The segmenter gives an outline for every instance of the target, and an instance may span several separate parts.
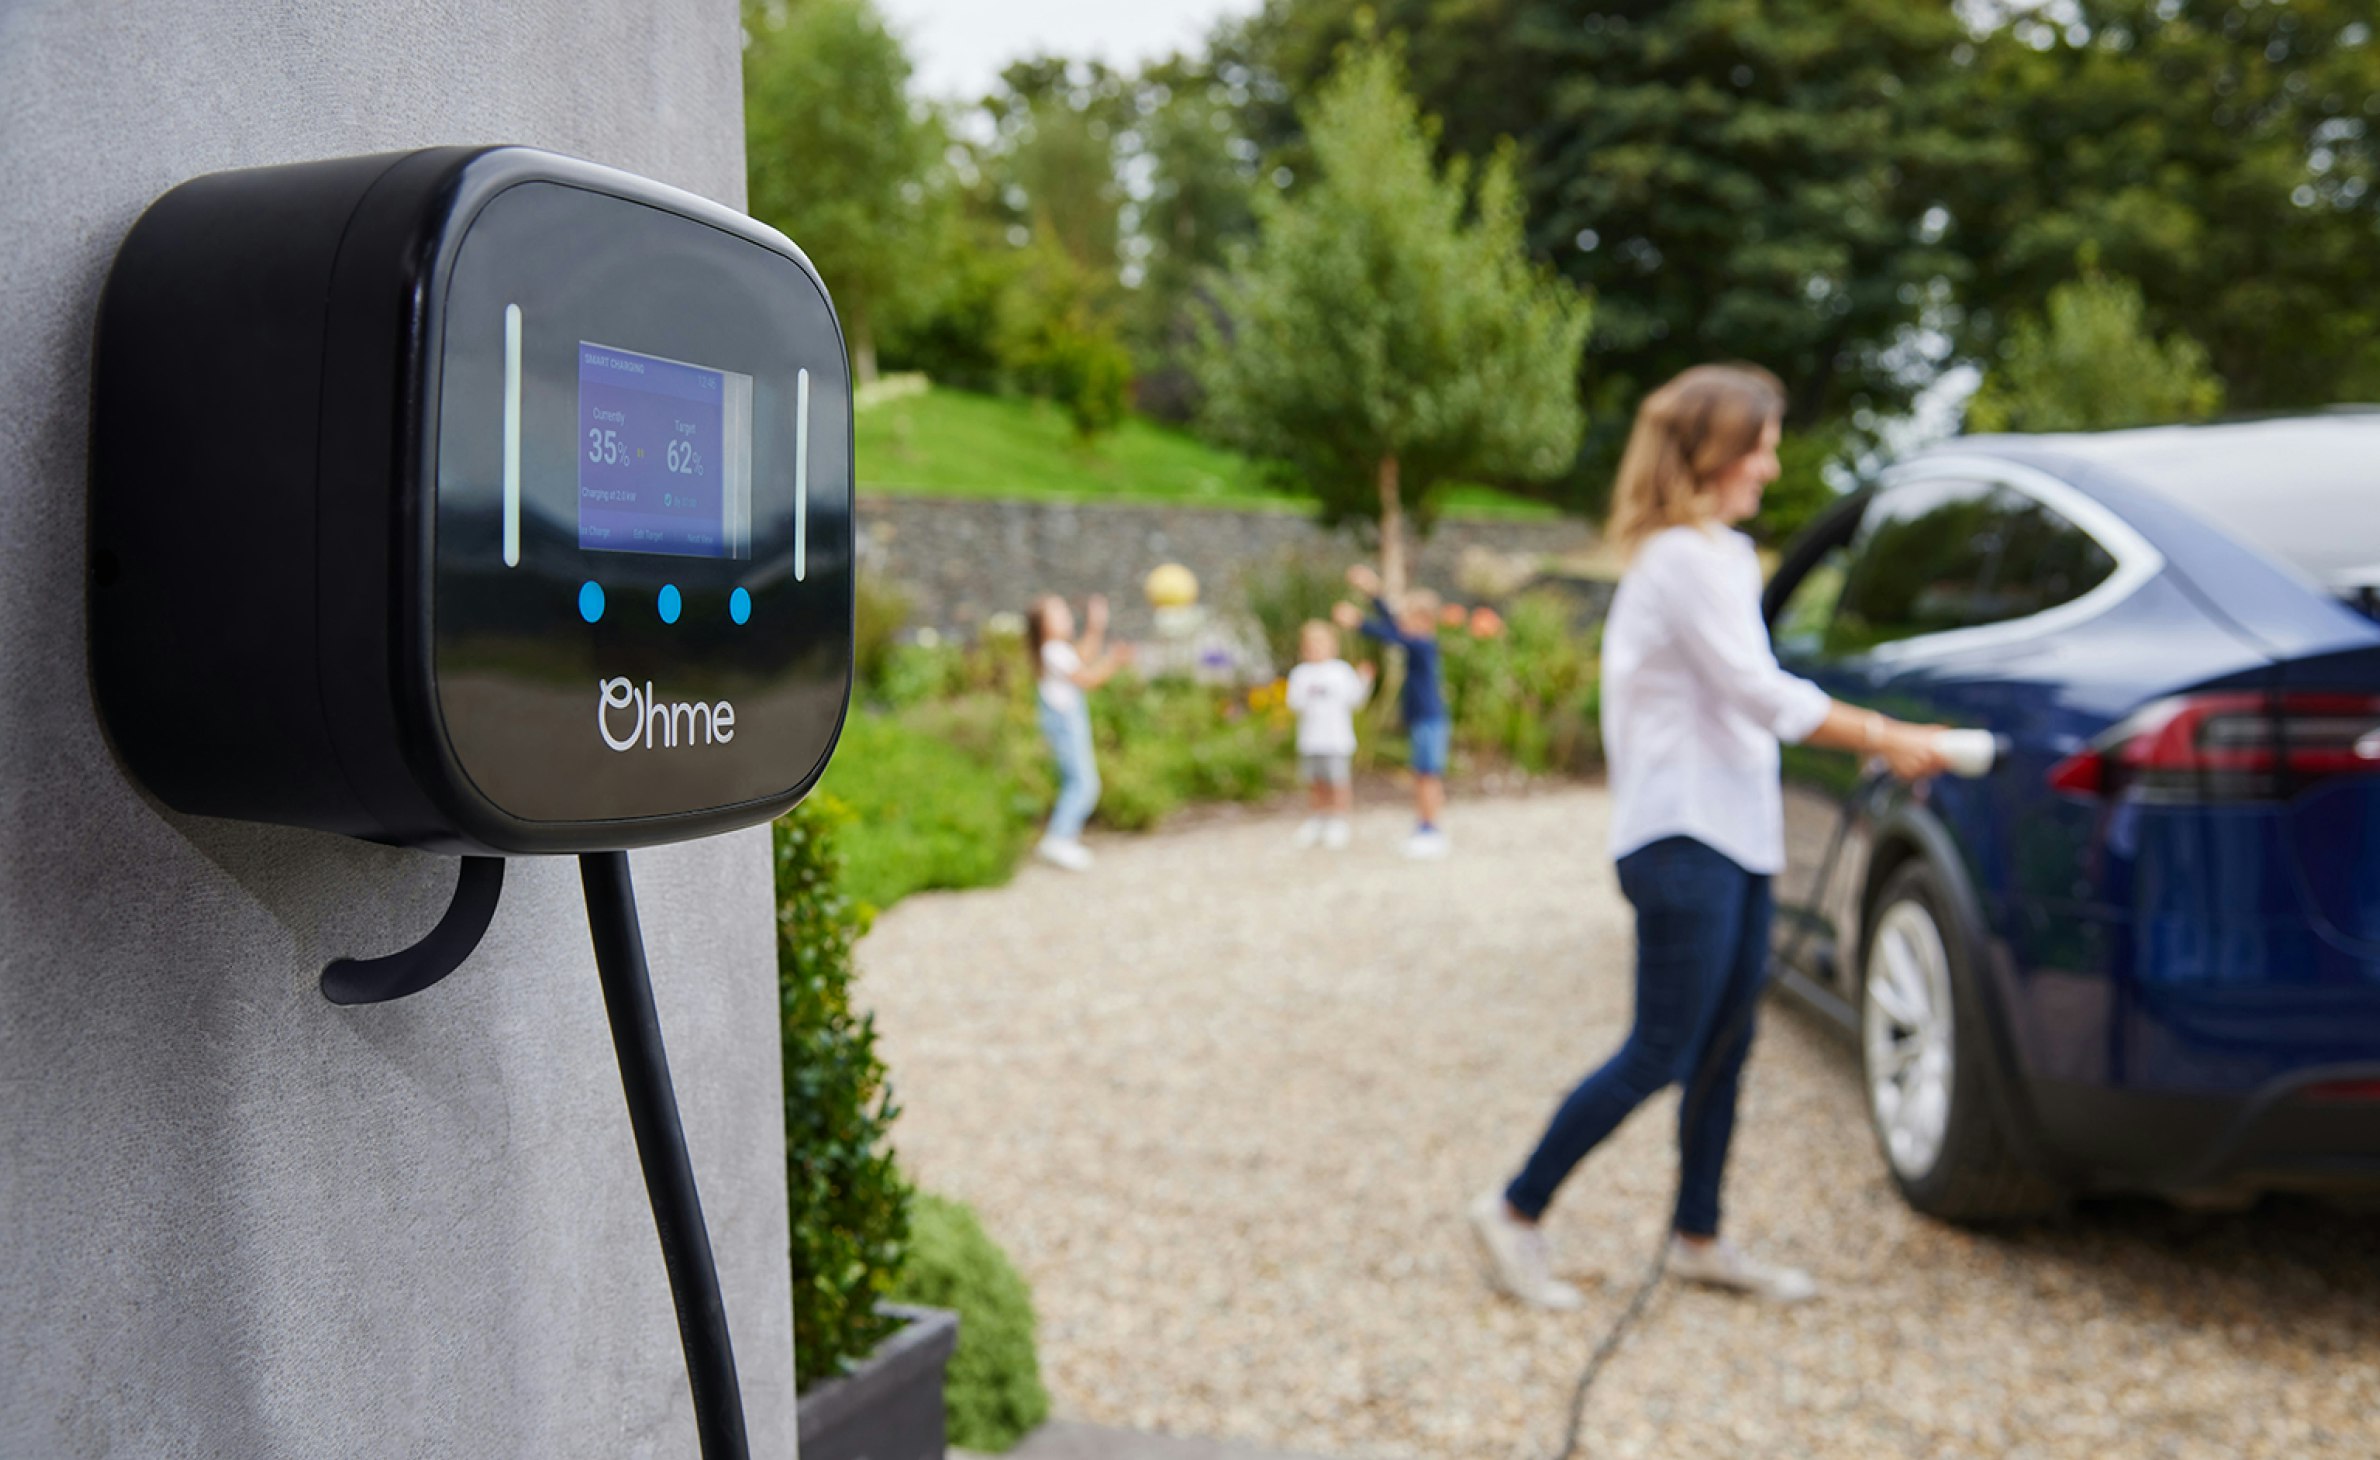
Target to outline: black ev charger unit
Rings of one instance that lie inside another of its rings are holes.
[[[136,781],[176,811],[320,829],[463,856],[455,904],[423,944],[379,960],[334,962],[322,983],[334,1003],[372,1003],[426,989],[467,957],[494,913],[505,855],[578,853],[616,1051],[670,1276],[706,1457],[747,1453],[731,1348],[650,992],[625,851],[768,821],[796,803],[825,766],[849,699],[853,605],[851,391],[841,332],[826,289],[802,253],[779,233],[695,196],[600,166],[520,147],[440,149],[210,174],[172,189],[139,218],[118,252],[99,307],[92,437],[89,608],[94,692],[107,734]]]
[[[215,174],[177,186],[142,215],[120,249],[100,305],[92,462],[92,668],[100,707],[121,756],[143,785],[177,811],[296,825],[447,852],[507,854],[605,851],[673,841],[765,820],[792,806],[826,760],[846,704],[851,648],[850,408],[841,332],[817,274],[783,236],[714,204],[612,170],[524,149],[447,149]]]

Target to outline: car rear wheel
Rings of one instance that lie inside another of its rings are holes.
[[[1913,1208],[1950,1221],[1977,1221],[2032,1216],[2055,1210],[2061,1191],[2019,1156],[2003,1128],[1988,1082],[1996,1077],[1985,1042],[1971,962],[1971,937],[1936,868],[1920,858],[1890,876],[1869,920],[1860,1014],[1863,1066],[1871,1123],[1897,1188]]]

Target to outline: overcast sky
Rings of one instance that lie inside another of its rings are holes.
[[[1095,57],[1121,68],[1196,46],[1219,19],[1254,12],[1259,0],[877,0],[880,9],[907,44],[922,92],[944,99],[976,100],[989,91],[1002,67],[1023,55],[1047,51],[1071,57]]]

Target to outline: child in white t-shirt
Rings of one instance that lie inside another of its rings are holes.
[[[1371,663],[1355,669],[1341,655],[1338,634],[1329,623],[1311,619],[1300,630],[1300,663],[1289,672],[1285,702],[1297,717],[1296,746],[1302,774],[1310,786],[1311,814],[1297,832],[1298,845],[1341,849],[1348,845],[1352,757],[1357,744],[1352,715],[1369,697],[1375,671]]]
[[[1056,759],[1061,788],[1037,853],[1045,860],[1071,871],[1087,870],[1093,860],[1078,838],[1096,805],[1102,789],[1095,761],[1085,691],[1102,684],[1130,660],[1129,646],[1105,643],[1109,604],[1101,595],[1087,600],[1084,631],[1078,648],[1072,611],[1062,597],[1046,595],[1034,601],[1027,613],[1028,646],[1038,674],[1037,698],[1040,724]]]

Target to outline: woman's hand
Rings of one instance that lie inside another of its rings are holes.
[[[1331,619],[1342,629],[1351,631],[1359,629],[1363,621],[1363,612],[1354,604],[1342,601],[1332,606]]]
[[[1940,745],[1940,733],[1948,727],[1937,725],[1917,725],[1878,717],[1883,722],[1874,750],[1895,777],[1905,782],[1919,782],[1948,771],[1951,766]]]
[[[1346,574],[1347,582],[1359,592],[1370,598],[1380,597],[1382,584],[1377,572],[1367,564],[1358,563],[1350,566]]]
[[[1826,717],[1803,743],[1848,751],[1881,760],[1894,776],[1906,782],[1920,782],[1950,770],[1950,763],[1940,746],[1939,737],[1946,727],[1902,722],[1861,706],[1836,701],[1830,704]]]

